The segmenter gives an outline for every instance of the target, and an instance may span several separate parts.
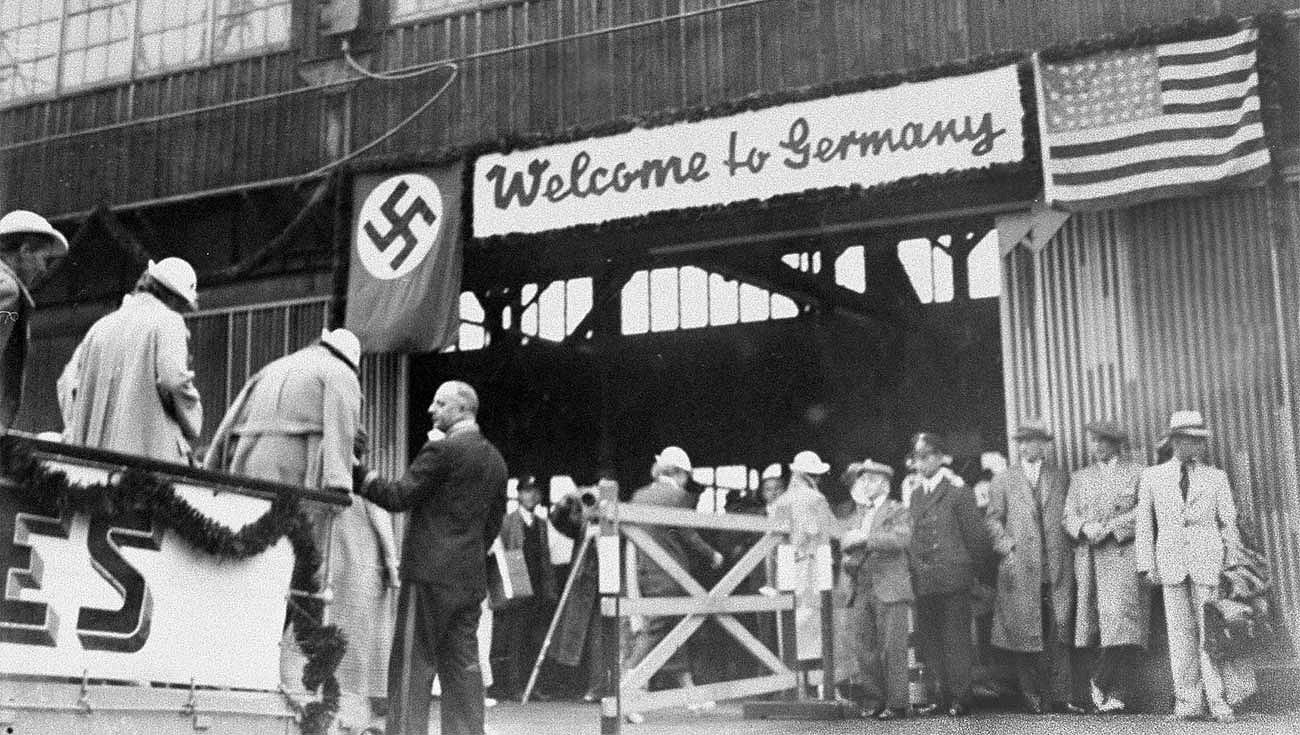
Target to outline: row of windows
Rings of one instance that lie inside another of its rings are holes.
[[[801,310],[791,298],[693,266],[636,271],[620,293],[622,334],[631,335],[794,318]],[[538,294],[539,284],[528,284],[521,289],[520,302],[527,305],[520,318],[519,331],[525,335],[558,342],[571,335],[593,306],[593,280],[586,277],[548,283]],[[952,258],[945,250],[945,237],[935,243],[923,238],[898,243],[898,256],[917,295],[924,304],[945,302],[954,299]],[[1001,290],[996,230],[991,232],[968,254],[968,290],[971,298],[997,297]],[[482,349],[488,342],[484,309],[473,292],[461,293],[459,342],[452,350]],[[866,289],[864,246],[848,247],[835,261],[836,284],[862,294]],[[781,260],[792,269],[814,274],[822,270],[821,252],[786,254]],[[510,311],[506,311],[504,327],[512,328]]]
[[[291,0],[0,0],[0,104],[84,87],[286,47],[291,37]],[[403,21],[439,13],[466,3],[453,0],[393,0],[393,21]]]
[[[0,0],[0,103],[117,80],[241,55],[287,45],[290,31],[290,0]]]

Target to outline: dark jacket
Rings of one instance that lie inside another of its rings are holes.
[[[567,496],[553,507],[549,516],[551,524],[560,532],[574,541],[574,547],[569,574],[576,575],[571,592],[562,612],[547,656],[564,665],[577,666],[581,660],[588,635],[599,635],[600,631],[596,626],[599,619],[598,610],[598,565],[595,543],[590,545],[580,566],[574,566],[589,524],[584,516],[580,496],[575,493]]]
[[[0,352],[0,431],[9,428],[19,409],[23,384],[24,367],[28,344],[28,321],[32,306],[31,298],[23,284],[7,265],[0,263]]]
[[[690,572],[692,560],[711,563],[715,550],[705,542],[697,531],[691,528],[682,528],[667,526],[647,526],[643,529],[671,556]],[[679,584],[655,562],[638,549],[637,575],[640,592],[643,597],[672,596],[684,594]],[[631,499],[632,503],[692,509],[696,506],[693,496],[669,482],[658,480],[637,490]]]
[[[526,560],[529,565],[530,575],[530,582],[533,588],[534,599],[547,601],[554,600],[556,585],[554,568],[551,562],[548,532],[544,519],[534,516],[533,526],[538,532],[538,557]],[[526,537],[530,529],[520,513],[528,512],[521,508],[506,515],[500,533],[503,548],[507,550],[516,549],[524,550]],[[538,571],[535,579],[532,574],[534,568]]]
[[[486,594],[486,554],[498,533],[505,513],[507,472],[505,461],[495,447],[483,437],[476,426],[463,424],[453,427],[445,438],[425,443],[403,478],[394,482],[375,478],[365,483],[358,492],[389,511],[411,511],[401,558],[401,579],[429,583],[443,587],[451,598],[481,600]]]
[[[975,580],[976,563],[990,556],[991,547],[981,513],[969,488],[955,485],[944,478],[930,494],[918,488],[911,497],[912,536],[909,549],[909,557],[914,592],[918,596],[958,592],[971,587]]]

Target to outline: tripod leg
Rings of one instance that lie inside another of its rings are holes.
[[[527,685],[521,697],[521,703],[526,704],[531,696],[540,668],[551,643],[553,635],[563,612],[592,541],[592,537],[585,534],[570,570],[567,580],[531,672]]]

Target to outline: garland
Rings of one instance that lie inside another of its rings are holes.
[[[306,657],[301,681],[311,692],[321,688],[322,698],[303,707],[301,729],[304,735],[325,734],[338,709],[340,690],[334,673],[346,649],[346,639],[336,625],[320,625],[324,602],[314,595],[321,589],[316,576],[323,560],[311,534],[311,524],[300,511],[296,497],[278,496],[264,515],[235,532],[199,512],[176,493],[172,485],[151,473],[134,469],[124,470],[115,481],[85,485],[70,482],[64,472],[50,469],[34,457],[29,444],[19,439],[7,443],[4,459],[7,474],[17,482],[9,489],[20,499],[41,512],[57,517],[69,513],[83,513],[95,518],[113,518],[129,515],[149,518],[160,527],[169,528],[194,547],[225,560],[246,559],[260,554],[287,535],[295,554],[291,587],[314,594],[289,607],[296,639]]]

